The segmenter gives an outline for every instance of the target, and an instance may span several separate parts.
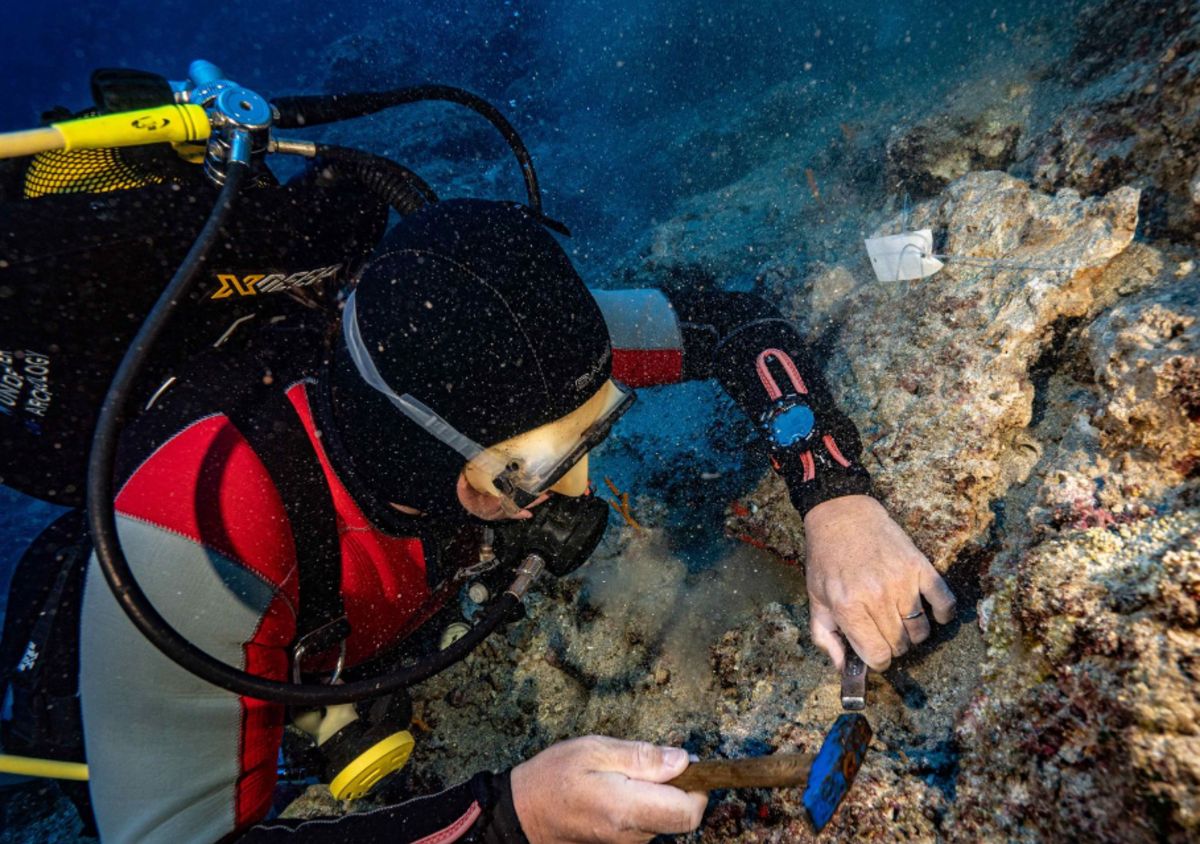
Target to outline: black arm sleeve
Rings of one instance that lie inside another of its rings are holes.
[[[236,840],[240,844],[273,844],[277,842],[303,842],[307,844],[341,844],[348,841],[357,844],[404,844],[425,839],[466,844],[529,844],[521,828],[512,800],[509,771],[498,774],[481,773],[466,782],[434,795],[415,798],[402,803],[335,818],[273,820],[252,827]]]
[[[794,327],[772,305],[756,295],[743,293],[677,291],[666,293],[678,319],[683,346],[683,379],[716,378],[738,405],[760,427],[772,448],[771,466],[786,480],[792,503],[802,517],[819,503],[839,496],[870,493],[870,477],[860,460],[862,445],[854,423],[837,408],[822,375]]]

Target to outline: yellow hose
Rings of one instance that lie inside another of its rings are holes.
[[[134,146],[165,142],[186,143],[206,140],[212,129],[204,108],[194,105],[173,105],[123,112],[55,123],[45,128],[6,133],[0,133],[0,158],[26,156],[57,149],[74,150]]]
[[[60,132],[54,126],[22,131],[11,132],[0,134],[0,158],[9,158],[33,155],[46,151],[62,149],[65,145],[65,140]]]
[[[88,768],[85,763],[68,762],[0,754],[0,773],[68,780],[85,781],[89,779]]]

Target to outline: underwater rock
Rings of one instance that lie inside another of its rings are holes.
[[[943,737],[952,731],[955,715],[967,705],[982,657],[982,640],[973,629],[963,631],[957,649],[927,648],[925,653],[902,661],[885,675],[870,675],[868,716],[876,733],[857,779],[830,826],[818,840],[807,823],[800,790],[726,792],[711,809],[697,841],[719,841],[912,840],[934,840],[952,797],[956,754]],[[816,752],[842,710],[836,673],[807,637],[807,613],[787,604],[768,604],[752,623],[729,630],[712,649],[713,670],[720,688],[719,756],[737,757],[775,752]]]
[[[827,369],[880,461],[872,466],[891,507],[938,564],[945,565],[970,546],[995,542],[1004,550],[991,569],[983,612],[987,658],[971,704],[956,724],[951,793],[925,786],[891,755],[864,766],[863,790],[839,814],[839,833],[880,841],[895,837],[879,819],[893,815],[914,838],[970,841],[988,839],[1184,840],[1196,835],[1200,747],[1195,745],[1200,653],[1196,611],[1200,573],[1196,451],[1200,445],[1194,409],[1199,285],[1190,253],[1129,244],[1137,193],[1128,190],[1096,202],[1068,193],[1048,198],[1001,174],[974,174],[913,215],[947,234],[945,251],[960,255],[1004,229],[1042,254],[1019,262],[1050,266],[1056,253],[1097,255],[1094,265],[1047,288],[1043,272],[954,267],[920,283],[863,287],[844,310],[855,315],[837,335],[844,352]],[[729,529],[791,556],[803,547],[799,520],[790,515],[772,477],[729,513]],[[882,738],[912,756],[913,728],[907,709],[884,720]],[[1039,210],[1064,201],[1043,242]],[[1006,524],[996,537],[984,527],[1007,509]],[[951,513],[963,522],[938,523],[933,513]],[[969,234],[970,247],[954,246],[957,231]],[[964,467],[975,482],[960,484],[956,469]],[[743,829],[740,840],[763,840]],[[964,648],[965,626],[953,644]]]
[[[885,153],[887,188],[897,192],[909,192],[917,199],[936,194],[957,178],[976,170],[1005,170],[1014,160],[1022,130],[1021,117],[1007,103],[988,108],[979,113],[970,115],[938,114],[911,127],[896,131],[888,140]]]
[[[786,485],[775,473],[768,473],[748,496],[732,503],[726,515],[725,534],[758,548],[769,551],[790,564],[799,565],[804,561],[804,539],[802,521],[791,505]]]
[[[750,740],[762,741],[783,723],[792,719],[791,707],[780,707],[781,701],[804,699],[809,693],[816,678],[809,662],[815,654],[805,632],[806,619],[798,621],[788,607],[775,603],[762,608],[753,627],[729,630],[711,650],[713,670],[721,693],[721,733],[727,751],[737,751]]]
[[[345,813],[346,804],[334,797],[327,784],[315,784],[309,786],[296,798],[290,802],[284,810],[279,813],[281,818],[306,819],[337,816]]]
[[[1077,20],[1078,42],[1060,74],[1077,90],[1075,98],[1049,130],[1032,143],[1034,182],[1045,191],[1069,185],[1086,194],[1102,193],[1125,183],[1144,189],[1146,233],[1193,239],[1199,219],[1193,189],[1196,170],[1194,152],[1200,144],[1200,109],[1196,109],[1200,86],[1200,7],[1188,0],[1110,0],[1085,7]]]
[[[1175,336],[1178,324],[1189,325],[1197,317],[1195,260],[1190,250],[1172,250],[1135,243],[1107,267],[1096,285],[1117,303],[1092,322],[1065,322],[1031,373],[1035,386],[1034,420],[1026,435],[1041,446],[1043,454],[1026,484],[1014,486],[996,506],[1005,523],[993,538],[1010,553],[1019,553],[1032,542],[1060,532],[1121,523],[1158,514],[1200,500],[1200,479],[1195,469],[1196,427],[1179,402],[1190,402],[1187,377],[1176,377],[1189,371],[1196,356],[1195,337],[1186,328]],[[1166,331],[1146,330],[1165,317]],[[1143,428],[1149,419],[1162,430]]]
[[[1069,189],[1048,197],[1007,174],[990,172],[965,175],[937,198],[912,209],[910,228],[932,227],[953,257],[937,276],[910,283],[862,285],[846,305],[856,316],[842,325],[826,374],[844,409],[856,420],[864,442],[864,461],[874,477],[876,493],[940,570],[945,570],[969,543],[981,541],[993,519],[991,504],[1009,485],[1023,480],[1040,455],[1039,446],[1022,435],[1032,416],[1034,391],[1030,370],[1052,339],[1057,321],[1090,316],[1113,297],[1106,285],[1120,282],[1101,271],[1131,243],[1137,220],[1137,192],[1126,187],[1086,201]],[[776,535],[799,530],[799,519],[762,486],[740,507],[763,514],[754,520],[734,518],[730,531],[770,546]],[[790,554],[798,543],[788,538],[781,548]],[[1009,262],[1009,266],[987,267],[988,259]],[[756,531],[756,525],[771,525],[771,534]]]
[[[1108,394],[1108,401],[1094,422],[1104,433],[1104,446],[1112,451],[1133,450],[1156,457],[1163,470],[1185,477],[1194,474],[1200,462],[1200,281],[1193,275],[1163,290],[1155,289],[1118,305],[1093,323],[1087,331],[1090,357],[1097,381]]]
[[[1200,831],[1200,694],[1200,510],[1190,509],[1136,523],[1063,535],[1025,553],[995,594],[995,615],[987,635],[988,657],[978,695],[958,725],[957,736],[962,751],[957,800],[946,825],[962,841],[994,836],[1026,840],[1063,840],[1192,841]]]
[[[1039,408],[1027,434],[1043,443],[1043,456],[1026,483],[1014,485],[996,507],[1005,523],[994,539],[998,549],[985,579],[989,593],[981,609],[988,655],[975,700],[957,728],[960,750],[959,804],[944,825],[961,839],[1004,838],[1051,840],[1065,836],[1107,840],[1171,840],[1195,837],[1193,804],[1195,773],[1179,767],[1193,753],[1194,726],[1179,726],[1180,700],[1198,701],[1191,664],[1196,658],[1193,566],[1200,479],[1178,456],[1196,448],[1195,424],[1178,410],[1173,372],[1197,351],[1190,327],[1196,314],[1194,262],[1186,250],[1174,253],[1140,244],[1132,246],[1104,270],[1103,288],[1125,296],[1093,321],[1062,332],[1035,368]],[[1138,420],[1148,413],[1162,430],[1145,428]]]

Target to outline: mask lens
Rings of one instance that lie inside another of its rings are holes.
[[[586,403],[565,417],[488,449],[486,458],[468,463],[468,479],[472,480],[472,469],[483,469],[484,463],[501,468],[490,475],[491,487],[523,508],[562,479],[586,454],[606,437],[614,424],[635,401],[635,393],[625,386],[610,380]]]

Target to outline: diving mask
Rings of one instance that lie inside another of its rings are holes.
[[[479,492],[509,500],[520,508],[526,507],[544,492],[552,491],[571,496],[583,495],[588,486],[587,453],[605,438],[618,418],[631,406],[635,399],[634,391],[613,380],[607,380],[596,393],[577,409],[559,419],[490,447],[476,458],[468,461],[465,471],[466,480]]]

